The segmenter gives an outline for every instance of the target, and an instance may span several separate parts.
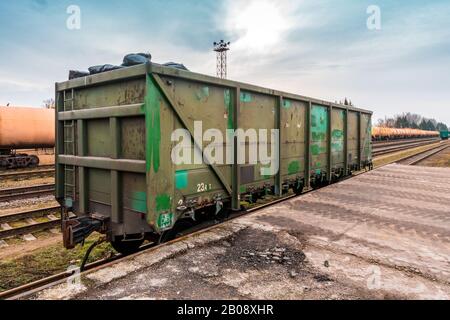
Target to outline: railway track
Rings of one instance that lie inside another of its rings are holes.
[[[45,165],[34,169],[24,170],[6,171],[7,172],[0,171],[0,180],[23,180],[35,177],[49,177],[54,175],[55,173],[55,166],[53,165]]]
[[[174,240],[164,243],[150,243],[142,246],[137,253],[129,256],[118,254],[112,257],[105,259],[86,265],[82,274],[95,269],[107,267],[109,265],[123,259],[130,258],[143,252],[143,251],[156,250],[177,242],[183,241],[186,237],[205,232],[217,227],[222,224],[233,220],[245,215],[251,214],[278,203],[297,197],[297,195],[289,195],[272,202],[265,204],[243,211],[231,214],[229,218],[221,222],[208,221],[185,231],[182,235]],[[46,288],[62,283],[75,274],[76,270],[63,272],[49,277],[47,277],[32,283],[6,291],[0,293],[0,300],[12,300],[24,298]],[[315,190],[308,190],[305,194],[313,191]]]
[[[373,141],[373,145],[374,147],[380,145],[385,147],[386,146],[396,146],[404,144],[408,144],[416,142],[420,142],[420,141],[424,142],[431,141],[439,141],[439,139],[437,138],[418,138],[414,139],[406,139],[383,141]]]
[[[445,145],[440,145],[435,148],[420,153],[403,159],[397,162],[398,164],[407,165],[416,165],[425,160],[449,148],[450,148],[450,144],[448,143],[443,144]]]
[[[51,206],[48,207],[25,211],[12,213],[10,214],[0,216],[0,240],[32,233],[40,231],[43,231],[57,227],[60,225],[61,221],[57,216],[60,210],[60,206]],[[11,227],[10,224],[19,222],[25,224],[18,227]],[[37,218],[45,218],[49,221],[37,222],[33,221]]]
[[[24,199],[36,197],[46,196],[54,194],[55,190],[55,184],[43,184],[45,185],[40,185],[24,187],[7,189],[0,189],[0,202],[4,201],[8,201],[20,199]]]
[[[278,203],[297,197],[296,195],[290,195],[266,204],[263,204],[245,211],[234,213],[227,219],[220,223],[209,221],[196,226],[183,233],[181,236],[174,240],[163,244],[152,243],[143,245],[136,254],[129,256],[118,254],[112,257],[89,264],[85,266],[83,273],[97,269],[106,267],[120,260],[132,257],[144,251],[152,250],[156,250],[174,243],[182,241],[187,237],[210,230],[224,223],[261,210]],[[43,289],[63,283],[77,272],[75,269],[71,271],[63,272],[11,290],[0,293],[0,299],[20,299],[31,295]],[[374,143],[374,152],[377,156],[431,144],[440,141],[435,139],[425,140],[413,140],[405,142]],[[311,192],[315,190],[307,190],[304,194]],[[364,171],[354,174],[356,175],[363,174]],[[436,154],[439,151],[433,150]],[[410,157],[402,159],[404,161]],[[60,223],[59,220],[54,222]]]
[[[394,142],[377,142],[373,144],[373,156],[376,157],[389,154],[414,148],[428,145],[439,142],[439,139],[429,139],[425,140],[421,139],[417,139],[415,140],[402,141]]]

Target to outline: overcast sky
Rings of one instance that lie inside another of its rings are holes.
[[[179,0],[135,0],[131,1],[103,0],[94,1],[22,0],[23,1],[0,1],[0,104],[40,106],[43,100],[54,96],[54,82],[66,80],[70,69],[86,70],[90,66],[98,64],[120,64],[124,55],[131,52],[150,52],[155,62],[181,62],[194,72],[215,75],[215,55],[212,49],[212,42],[223,39],[233,42],[229,58],[229,78],[281,90],[333,101],[349,96],[356,106],[374,110],[376,119],[404,112],[414,112],[450,124],[450,0],[413,1],[361,0],[302,0],[294,1],[266,0]],[[81,30],[69,30],[66,25],[68,17],[67,8],[71,5],[78,5],[81,11]],[[381,10],[381,30],[370,30],[367,26],[367,7],[377,5]]]

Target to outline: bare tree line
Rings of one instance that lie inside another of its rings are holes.
[[[433,131],[447,131],[448,127],[445,123],[439,122],[434,119],[429,119],[421,116],[417,114],[409,113],[410,112],[397,115],[391,118],[379,119],[377,125],[381,127],[398,128],[406,128],[419,129]]]

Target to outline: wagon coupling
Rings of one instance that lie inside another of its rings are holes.
[[[91,234],[95,231],[100,231],[105,228],[105,221],[89,217],[82,217],[74,219],[66,220],[62,220],[62,226],[63,240],[64,246],[68,249],[73,249],[76,245],[81,243]]]

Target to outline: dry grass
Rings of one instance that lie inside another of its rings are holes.
[[[443,151],[428,158],[423,161],[419,162],[417,165],[421,166],[436,167],[443,167],[450,168],[450,148],[448,148]]]
[[[390,154],[374,158],[373,162],[374,164],[375,169],[376,168],[393,163],[394,163],[404,158],[415,155],[419,153],[427,151],[432,149],[439,145],[439,143],[438,143],[430,145],[424,146],[397,152],[392,154]]]
[[[4,291],[53,275],[66,271],[69,266],[74,265],[80,265],[85,253],[89,246],[99,238],[99,235],[93,235],[87,239],[84,247],[79,246],[73,250],[66,250],[61,243],[49,247],[43,248],[24,256],[14,259],[8,259],[0,262],[0,292]],[[98,261],[111,255],[115,252],[108,243],[104,243],[95,248],[91,254],[88,262]]]

